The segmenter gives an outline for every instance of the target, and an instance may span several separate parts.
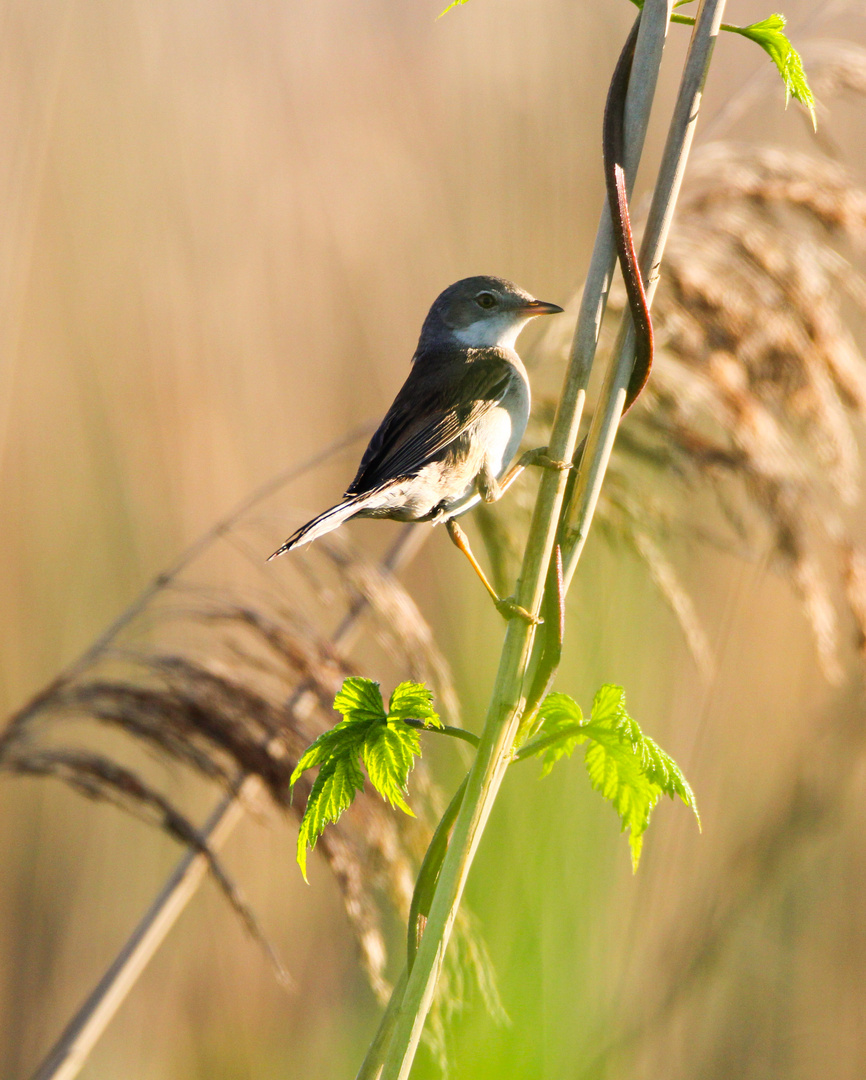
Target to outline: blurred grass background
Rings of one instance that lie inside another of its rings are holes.
[[[470,273],[506,275],[545,299],[564,302],[580,282],[602,202],[599,131],[606,81],[633,12],[627,3],[477,0],[436,23],[437,4],[317,2],[8,0],[0,34],[0,445],[0,705],[5,715],[79,652],[176,553],[257,484],[368,418],[378,419],[402,380],[425,312],[443,286]],[[682,807],[659,807],[635,878],[613,814],[591,796],[577,760],[539,785],[531,765],[509,778],[474,870],[468,895],[493,954],[511,1027],[493,1029],[479,1002],[454,1032],[455,1076],[862,1077],[866,1066],[863,762],[854,752],[836,804],[795,803],[800,816],[784,817],[812,759],[832,762],[835,721],[856,733],[864,715],[860,680],[828,687],[797,599],[766,567],[682,544],[673,554],[715,645],[719,669],[710,682],[698,676],[675,622],[635,558],[594,539],[579,574],[560,686],[586,702],[602,680],[624,683],[634,715],[686,769],[703,811],[702,837]],[[275,814],[245,822],[224,856],[286,959],[296,985],[284,992],[210,882],[201,890],[81,1073],[85,1080],[353,1076],[379,1011],[358,969],[338,894],[323,866],[314,862],[308,889],[294,867],[294,831]],[[108,808],[91,806],[49,782],[4,781],[0,796],[0,1077],[24,1080],[126,936],[178,854],[173,842]],[[467,726],[478,726],[503,629],[444,537],[435,535],[406,576],[457,674]],[[759,105],[716,134],[806,148],[810,137],[757,48],[732,38],[720,41],[708,86],[704,127],[756,70],[767,79]],[[264,558],[305,515],[328,504],[352,475],[355,453],[344,454],[292,487],[289,514],[261,520]],[[786,3],[793,40],[807,17],[821,35],[864,41],[863,13],[827,5],[819,26],[808,0]],[[841,159],[863,175],[863,112],[842,102],[831,127]],[[670,104],[688,33],[675,27],[658,100]],[[358,524],[354,536],[379,550],[395,526]],[[452,783],[454,754],[438,747],[428,755],[444,785]],[[728,7],[730,21],[753,22],[770,11],[745,0]],[[645,161],[657,161],[663,125],[655,121]],[[781,839],[770,855],[749,840],[768,831]]]

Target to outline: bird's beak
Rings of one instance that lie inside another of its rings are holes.
[[[520,308],[520,312],[532,317],[545,314],[554,314],[563,312],[563,308],[555,304],[534,299]]]

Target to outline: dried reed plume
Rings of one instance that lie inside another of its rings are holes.
[[[0,738],[0,770],[13,775],[54,777],[86,796],[111,803],[167,831],[173,838],[204,853],[220,887],[254,934],[264,941],[256,920],[208,844],[173,795],[136,770],[88,747],[86,730],[70,721],[89,721],[113,729],[234,795],[249,777],[258,777],[275,805],[298,816],[305,804],[309,781],[302,777],[292,801],[288,780],[306,745],[337,720],[331,705],[344,677],[356,670],[344,645],[334,645],[323,626],[314,626],[302,613],[303,606],[351,621],[366,618],[403,676],[430,684],[444,713],[456,714],[456,701],[447,664],[418,608],[395,578],[341,542],[332,541],[283,570],[278,583],[292,576],[292,599],[282,599],[270,572],[269,591],[248,589],[237,599],[230,590],[202,590],[172,575],[163,577],[130,631],[133,636],[146,623],[150,646],[124,644],[110,635],[84,664],[63,675],[10,718]],[[437,796],[419,767],[413,786],[417,819],[392,813],[377,796],[362,793],[350,814],[321,838],[320,847],[339,885],[364,968],[377,995],[387,995],[384,922],[389,908],[407,916],[417,865],[427,842]],[[230,530],[220,536],[238,544],[238,536]],[[82,742],[67,745],[73,730]],[[252,560],[256,573],[262,573],[261,560]]]
[[[598,513],[606,531],[632,544],[679,618],[694,654],[706,670],[713,661],[692,599],[666,556],[662,537],[677,525],[695,539],[771,560],[797,589],[827,677],[842,678],[848,638],[866,652],[866,556],[840,511],[861,496],[858,435],[866,409],[866,366],[848,324],[853,310],[866,308],[866,283],[851,260],[866,236],[866,193],[829,157],[717,143],[695,153],[653,307],[659,353],[647,391],[620,434]],[[255,931],[255,920],[188,815],[154,783],[130,768],[65,737],[70,720],[82,719],[113,728],[233,794],[246,776],[258,776],[275,804],[296,815],[304,803],[304,781],[292,805],[287,781],[303,748],[335,719],[330,705],[343,677],[355,670],[346,649],[302,613],[314,608],[327,610],[332,623],[363,607],[372,619],[379,644],[392,654],[403,677],[427,681],[445,712],[456,714],[456,700],[445,660],[412,599],[394,579],[344,544],[329,541],[291,563],[291,598],[275,593],[273,586],[204,592],[172,574],[161,580],[142,613],[153,645],[130,645],[113,635],[12,717],[0,738],[0,772],[55,777],[82,793],[128,809],[204,853],[228,897]],[[376,797],[365,796],[319,843],[340,887],[367,974],[377,994],[385,995],[385,906],[405,912],[437,797],[419,769],[413,782],[418,820],[392,814]],[[748,880],[713,928],[698,920],[684,932],[683,960],[660,993],[656,1020],[711,966],[721,938],[752,895],[766,884],[787,851],[836,808],[847,786],[839,782],[832,793],[804,769],[779,813],[748,844],[753,856],[733,868]],[[832,51],[814,79],[819,92],[866,90],[864,54],[852,46]],[[515,547],[495,513],[477,512],[500,581]],[[690,523],[682,510],[697,489],[716,495],[708,523]],[[533,445],[545,443],[555,402],[542,394],[534,412]],[[547,338],[550,349],[567,348],[568,326]],[[525,487],[509,498],[509,506],[529,505]],[[839,755],[852,763],[851,742],[839,738]],[[239,544],[235,526],[212,535]],[[613,294],[610,311],[622,311],[623,296]]]
[[[818,155],[716,142],[696,152],[668,248],[653,311],[660,349],[647,394],[624,425],[605,493],[603,513],[610,529],[630,538],[657,578],[671,571],[655,538],[676,523],[697,542],[733,548],[751,559],[767,558],[792,583],[812,631],[821,667],[833,683],[853,674],[854,704],[834,709],[807,738],[769,813],[745,834],[659,950],[652,995],[645,995],[632,1018],[599,1035],[601,1050],[585,1063],[582,1076],[599,1076],[625,1053],[636,1076],[634,1052],[643,1050],[648,1074],[670,1059],[678,1023],[690,1032],[690,1070],[729,1076],[732,1065],[722,1049],[748,1009],[750,1035],[775,1021],[772,995],[753,1008],[740,1000],[722,1003],[713,977],[725,960],[749,969],[736,950],[759,910],[783,924],[794,870],[808,841],[842,825],[846,807],[857,806],[865,744],[861,712],[866,629],[866,556],[846,509],[862,502],[860,443],[866,411],[866,364],[851,326],[862,326],[866,284],[857,264],[866,240],[866,190],[834,159],[832,139],[823,134]],[[809,53],[817,93],[826,101],[834,92],[866,93],[866,51],[854,45],[825,44]],[[681,508],[700,489],[714,492],[718,521],[705,525],[710,506],[701,501],[702,522],[691,525]],[[690,601],[679,617],[695,649]],[[701,1057],[699,1018],[712,1015]],[[676,609],[681,587],[661,585]],[[613,296],[612,308],[622,310],[623,297]]]
[[[708,672],[713,660],[694,605],[665,552],[671,533],[769,564],[790,581],[810,627],[822,671],[833,684],[853,675],[856,704],[821,717],[777,793],[773,810],[745,834],[652,958],[652,994],[642,982],[639,1001],[617,1001],[616,1016],[608,1015],[579,1074],[587,1077],[627,1072],[650,1075],[669,1066],[683,1031],[688,1031],[689,1070],[705,1068],[707,1075],[731,1075],[725,1040],[741,1038],[743,1003],[733,993],[726,1018],[714,978],[724,963],[738,963],[737,945],[759,911],[776,902],[780,926],[792,892],[789,880],[806,844],[841,823],[846,806],[857,805],[865,744],[861,710],[866,640],[866,552],[856,533],[851,508],[862,503],[862,436],[866,407],[866,363],[855,334],[866,308],[866,283],[860,267],[866,234],[866,189],[835,159],[835,144],[822,128],[813,153],[718,142],[695,150],[665,256],[653,309],[658,351],[649,387],[619,433],[596,517],[610,541],[627,541],[642,560],[677,616],[697,663]],[[825,43],[807,53],[822,116],[833,93],[866,94],[866,49],[849,44]],[[516,548],[500,517],[482,510],[478,517],[492,560],[505,579]],[[544,397],[535,405],[533,442],[544,443],[556,400]],[[614,289],[601,345],[609,348],[626,296]],[[550,326],[545,345],[564,356],[571,340],[568,326]],[[701,1021],[709,1016],[705,1062],[700,1060]],[[762,1021],[757,1003],[750,1013],[750,1031]],[[767,996],[767,1025],[773,1026],[772,997]],[[518,491],[512,503],[529,506],[527,495]]]
[[[679,619],[696,660],[708,671],[712,658],[693,603],[665,555],[660,537],[673,530],[753,559],[768,558],[794,584],[811,627],[824,674],[834,683],[842,680],[846,640],[853,639],[862,652],[866,631],[861,552],[840,510],[859,498],[861,465],[857,434],[866,412],[866,365],[849,327],[852,312],[866,309],[866,282],[845,252],[861,249],[866,232],[866,193],[841,166],[825,157],[759,147],[715,143],[696,152],[667,249],[653,311],[658,354],[649,386],[620,432],[598,511],[608,535],[626,539],[643,560]],[[510,546],[490,514],[481,521],[494,564],[501,566]],[[688,521],[683,510],[700,490],[715,492],[717,512],[707,505],[701,521]],[[542,441],[556,402],[542,397],[532,438]],[[548,346],[565,351],[568,328],[551,328]],[[614,290],[608,310],[615,316],[622,312],[625,294]]]

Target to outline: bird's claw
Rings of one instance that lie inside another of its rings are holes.
[[[548,452],[548,447],[541,447],[525,452],[520,459],[520,464],[524,467],[529,467],[533,466],[546,468],[558,471],[566,471],[573,468],[573,462],[554,459],[549,456]]]
[[[535,463],[536,465],[557,471],[568,471],[574,467],[573,462],[554,459],[545,454],[539,456]]]
[[[495,601],[495,605],[500,614],[507,619],[519,618],[531,625],[537,626],[542,624],[544,620],[540,617],[532,615],[528,610],[518,604],[512,598],[501,598]]]

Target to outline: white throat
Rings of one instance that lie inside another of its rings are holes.
[[[472,323],[462,330],[454,330],[453,335],[462,344],[471,348],[496,347],[507,349],[514,349],[517,338],[531,316],[503,312],[495,316],[482,318]]]

